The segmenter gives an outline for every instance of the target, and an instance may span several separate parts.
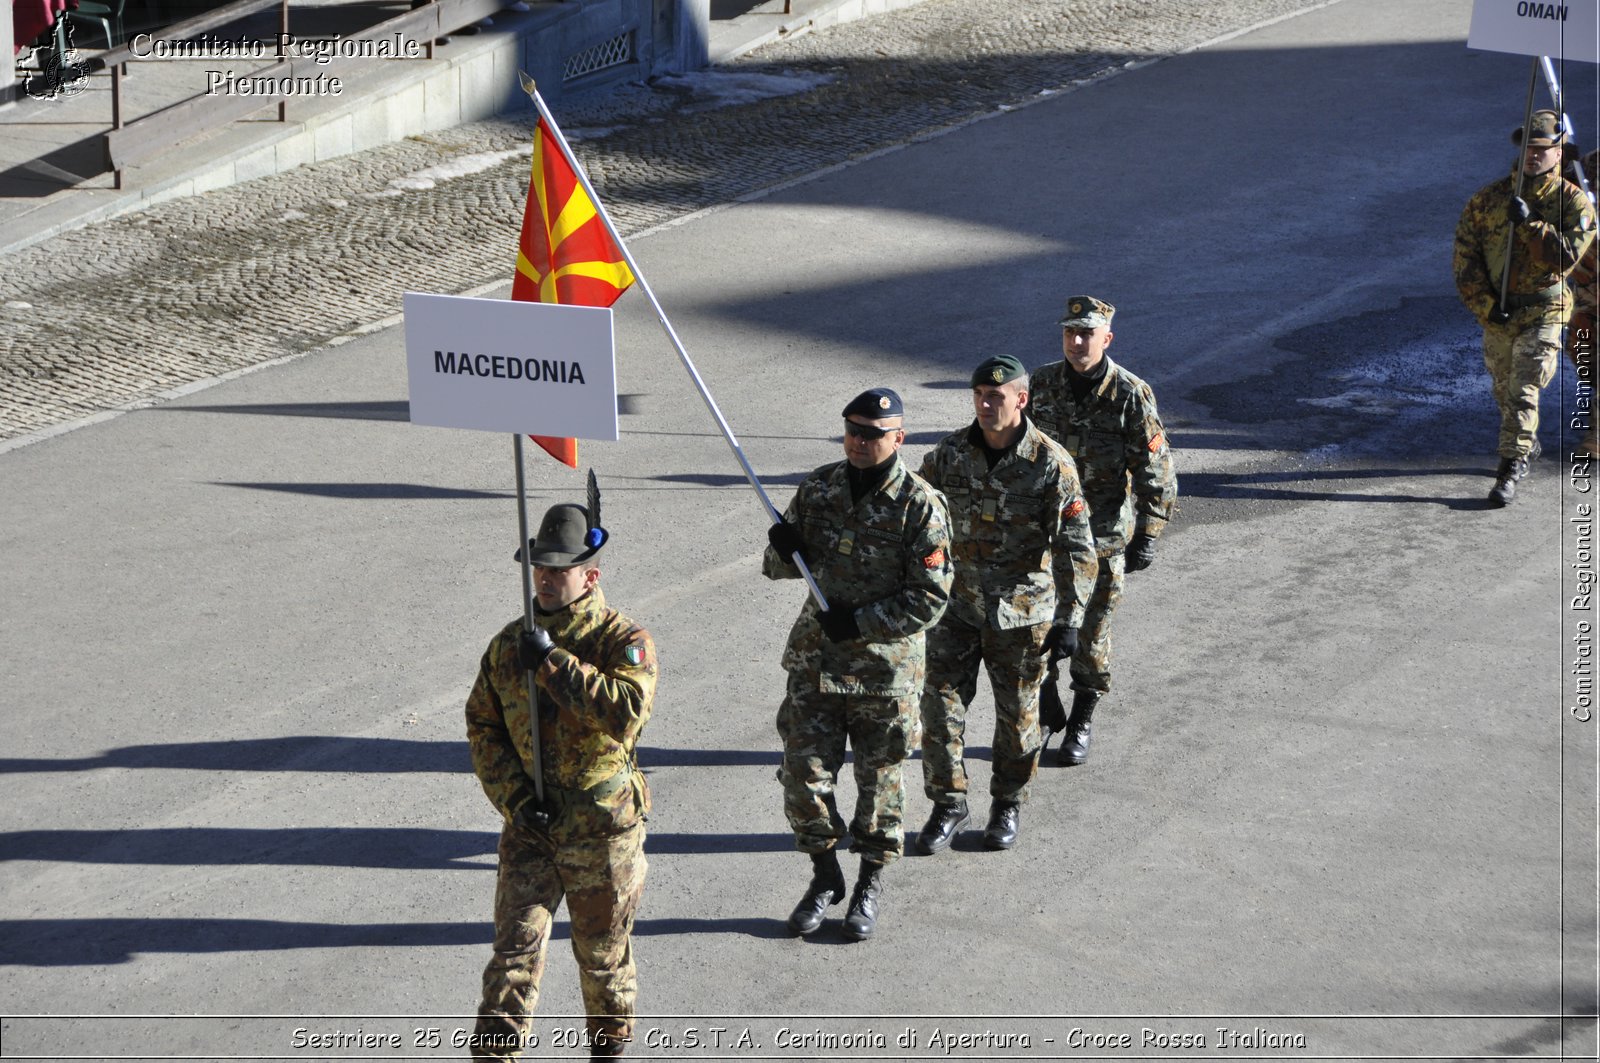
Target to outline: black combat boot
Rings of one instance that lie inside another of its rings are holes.
[[[878,911],[878,899],[883,889],[882,876],[884,865],[863,857],[861,861],[859,875],[851,898],[843,928],[845,936],[855,941],[864,941],[874,934]]]
[[[953,803],[935,803],[927,823],[917,837],[917,849],[924,854],[931,855],[948,847],[959,830],[970,821],[969,806],[963,798]]]
[[[1091,734],[1091,723],[1094,710],[1101,695],[1096,691],[1079,689],[1075,691],[1073,704],[1059,752],[1059,763],[1065,766],[1081,765],[1087,760]]]
[[[1509,505],[1515,500],[1516,484],[1527,475],[1529,466],[1527,458],[1517,458],[1502,458],[1496,473],[1496,482],[1489,493],[1488,500],[1492,506],[1501,507]]]
[[[601,1031],[592,1031],[591,1042],[591,1058],[610,1058],[623,1056],[627,1041],[617,1035]]]
[[[805,894],[788,919],[788,927],[797,934],[808,934],[821,926],[826,908],[843,900],[846,893],[846,882],[835,851],[830,849],[823,852],[810,854],[814,869],[812,878]]]
[[[984,843],[986,848],[992,850],[1006,850],[1015,845],[1019,829],[1020,811],[1020,801],[995,799],[991,806],[989,821],[984,833]]]

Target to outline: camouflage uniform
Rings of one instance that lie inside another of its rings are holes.
[[[492,1046],[515,1044],[527,1030],[537,997],[553,915],[565,895],[590,1033],[624,1040],[631,1035],[637,979],[629,940],[647,868],[643,845],[651,795],[635,758],[635,746],[650,715],[657,678],[657,660],[650,634],[607,605],[598,586],[562,610],[537,616],[556,644],[546,663],[556,666],[555,677],[538,679],[540,745],[549,829],[527,829],[511,821],[520,806],[533,799],[532,738],[524,672],[517,657],[521,618],[507,625],[490,643],[466,707],[466,724],[476,773],[488,798],[507,820],[500,837],[493,956],[485,970],[473,1055],[484,1058],[518,1058],[519,1050]]]
[[[1042,743],[1038,718],[1038,696],[1047,661],[1039,654],[1053,622],[1080,628],[1097,572],[1096,552],[1083,493],[1071,455],[1027,421],[1016,446],[989,468],[980,427],[976,423],[943,439],[924,459],[919,474],[947,497],[952,527],[955,576],[949,609],[928,635],[928,674],[921,701],[924,792],[937,804],[952,804],[966,797],[969,785],[963,757],[966,711],[975,694],[980,661],[988,668],[996,709],[990,792],[996,800],[1025,801]]]
[[[862,638],[840,643],[824,637],[815,600],[809,595],[790,633],[782,661],[789,674],[786,695],[776,718],[785,753],[778,777],[783,787],[786,814],[800,851],[817,854],[833,848],[846,832],[834,800],[834,787],[849,744],[853,750],[857,800],[850,831],[853,851],[876,863],[888,863],[902,854],[904,789],[901,765],[914,742],[916,703],[924,682],[924,633],[945,611],[952,580],[947,516],[937,494],[896,456],[885,480],[853,503],[846,461],[819,467],[801,483],[784,516],[803,535],[810,570],[831,606],[853,605]],[[769,545],[763,559],[763,573],[770,579],[801,578],[798,569]]]
[[[1110,691],[1110,620],[1122,596],[1125,547],[1135,533],[1160,538],[1176,500],[1177,482],[1166,434],[1150,386],[1105,355],[1105,375],[1081,403],[1074,398],[1067,363],[1058,360],[1032,373],[1030,411],[1039,428],[1062,445],[1075,459],[1090,512],[1090,519],[1100,563],[1094,591],[1088,603],[1078,649],[1070,668],[1074,690],[1104,693]]]
[[[1594,210],[1580,190],[1561,177],[1558,168],[1541,175],[1524,177],[1522,196],[1535,216],[1517,226],[1508,291],[1509,321],[1502,324],[1489,319],[1499,301],[1499,287],[1510,230],[1507,209],[1515,190],[1515,172],[1480,189],[1467,203],[1456,229],[1453,268],[1460,298],[1482,326],[1484,357],[1501,417],[1497,452],[1504,458],[1523,458],[1532,453],[1537,439],[1539,392],[1555,376],[1562,330],[1573,308],[1565,280],[1593,240]]]

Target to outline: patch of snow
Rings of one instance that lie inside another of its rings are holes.
[[[691,73],[661,77],[654,81],[655,86],[688,93],[691,98],[679,113],[691,113],[732,106],[809,91],[834,80],[833,74],[784,74],[734,73],[715,71],[698,71]]]

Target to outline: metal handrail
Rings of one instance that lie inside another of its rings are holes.
[[[113,128],[103,136],[106,162],[113,172],[115,187],[122,188],[124,167],[194,137],[221,127],[276,102],[279,122],[285,120],[287,93],[240,96],[195,95],[126,124],[121,121],[120,83],[123,65],[130,56],[126,44],[108,55],[113,62]],[[496,14],[516,0],[431,0],[426,4],[370,27],[364,32],[376,38],[398,35],[426,41],[426,57],[432,58],[434,39]],[[281,5],[283,33],[287,34],[288,0],[237,0],[234,4],[167,29],[189,37],[249,13]],[[350,55],[327,57],[320,62],[309,57],[284,58],[280,47],[279,62],[252,72],[252,78],[298,77],[312,71],[326,74],[361,59]]]

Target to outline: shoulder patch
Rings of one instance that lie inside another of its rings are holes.
[[[624,651],[624,655],[629,664],[636,666],[644,662],[645,657],[645,651],[642,643],[632,643],[627,646]]]
[[[1082,498],[1074,498],[1062,511],[1064,519],[1071,519],[1076,517],[1084,512],[1086,508],[1086,504]]]
[[[939,547],[922,559],[925,569],[934,569],[943,565],[945,560],[945,553],[943,548]]]
[[[1157,432],[1151,439],[1147,445],[1148,451],[1152,453],[1158,452],[1165,442],[1164,432]]]

